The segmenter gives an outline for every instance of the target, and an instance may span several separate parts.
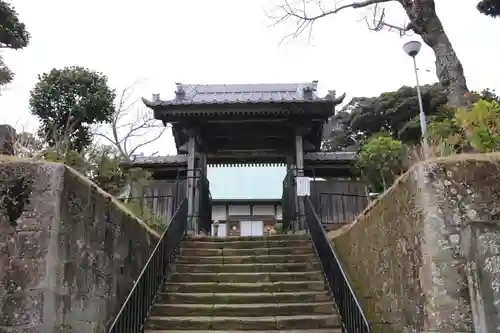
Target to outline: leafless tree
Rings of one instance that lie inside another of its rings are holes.
[[[74,131],[75,124],[74,124],[69,121],[66,124],[64,129],[58,130],[55,128],[47,132],[46,136],[42,136],[39,132],[34,132],[26,131],[24,126],[20,126],[21,130],[20,132],[14,135],[13,149],[14,155],[23,158],[43,158],[43,153],[51,151],[54,155],[54,158],[62,160],[71,150],[71,143],[70,136]],[[46,142],[52,141],[54,143],[51,147]],[[48,140],[49,136],[53,140]]]
[[[35,158],[43,151],[45,147],[41,139],[35,134],[28,132],[23,131],[15,135],[14,142],[14,155],[18,157],[25,158]]]
[[[469,92],[462,65],[448,37],[436,12],[435,0],[279,0],[283,3],[276,7],[268,16],[275,25],[289,20],[296,22],[296,28],[288,37],[294,38],[305,32],[311,34],[314,23],[320,19],[331,16],[345,10],[351,9],[372,8],[372,17],[364,17],[370,29],[377,31],[384,30],[390,30],[397,31],[402,35],[412,32],[420,36],[424,42],[433,50],[436,58],[436,74],[441,84],[447,88],[448,98],[451,105],[461,107],[469,105],[467,97]],[[397,3],[401,5],[407,15],[408,23],[401,25],[387,22],[384,5],[390,2]]]
[[[167,128],[153,118],[151,112],[146,107],[141,108],[138,99],[132,100],[136,82],[124,89],[119,95],[115,112],[109,126],[104,126],[95,129],[94,134],[98,137],[102,138],[118,150],[123,160],[128,161],[142,148],[158,140],[163,134]],[[144,140],[140,140],[141,136]]]

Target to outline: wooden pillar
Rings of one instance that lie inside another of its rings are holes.
[[[292,212],[291,221],[289,221],[291,224],[291,231],[295,233],[297,222],[297,205],[296,186],[295,181],[296,173],[296,169],[294,161],[296,153],[291,152],[291,154],[286,156],[286,162],[287,174],[289,178],[289,182],[288,186],[293,187],[289,189],[288,195],[293,197],[292,198],[288,197],[288,200],[292,200],[294,204],[294,211]],[[285,209],[285,207],[282,208]]]
[[[188,145],[187,178],[187,189],[188,211],[188,218],[187,233],[192,235],[193,234],[197,234],[198,230],[197,226],[197,222],[194,214],[195,214],[195,168],[196,140],[196,136],[194,132],[190,130],[189,137]]]
[[[195,160],[195,169],[194,176],[195,174],[194,185],[194,196],[193,219],[195,222],[196,229],[194,233],[199,234],[200,212],[200,203],[202,192],[201,193],[202,186],[201,182],[204,182],[206,177],[207,177],[207,173],[206,154],[202,153],[196,153],[197,157]]]
[[[200,169],[207,178],[207,155],[205,153],[201,153],[200,156]]]
[[[294,154],[291,154],[286,156],[286,168],[287,172],[290,172],[292,170],[294,162]]]
[[[197,236],[200,232],[200,208],[201,188],[202,184],[200,183],[203,181],[202,177],[203,177],[200,171],[200,167],[199,154],[196,154],[194,170],[194,179],[193,184],[194,191],[193,218],[193,224],[195,227],[195,233]]]
[[[303,144],[303,140],[302,135],[296,135],[295,139],[296,157],[296,177],[300,177],[304,176],[304,163]],[[298,197],[295,192],[297,200],[297,226],[296,231],[305,231],[305,206],[304,197]]]

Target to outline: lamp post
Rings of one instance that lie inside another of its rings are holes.
[[[403,47],[404,52],[408,55],[413,58],[413,64],[416,81],[417,96],[418,98],[420,112],[419,114],[422,138],[424,146],[424,154],[426,155],[427,150],[426,129],[426,117],[424,112],[420,87],[419,80],[417,65],[416,61],[416,57],[420,51],[421,47],[421,43],[418,41],[410,41],[405,43]]]

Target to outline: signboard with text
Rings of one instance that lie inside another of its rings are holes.
[[[308,177],[296,177],[297,191],[297,196],[302,196],[300,197],[306,196],[310,196],[310,178]]]

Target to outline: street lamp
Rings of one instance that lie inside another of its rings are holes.
[[[418,73],[416,59],[416,57],[420,51],[421,47],[421,43],[418,41],[410,41],[405,43],[403,47],[404,52],[408,55],[413,58],[414,72],[415,72],[416,82],[417,95],[418,99],[420,112],[419,116],[420,118],[421,132],[422,138],[424,142],[424,149],[426,148],[427,144],[425,136],[426,134],[426,117],[423,108],[422,98],[420,88]]]

